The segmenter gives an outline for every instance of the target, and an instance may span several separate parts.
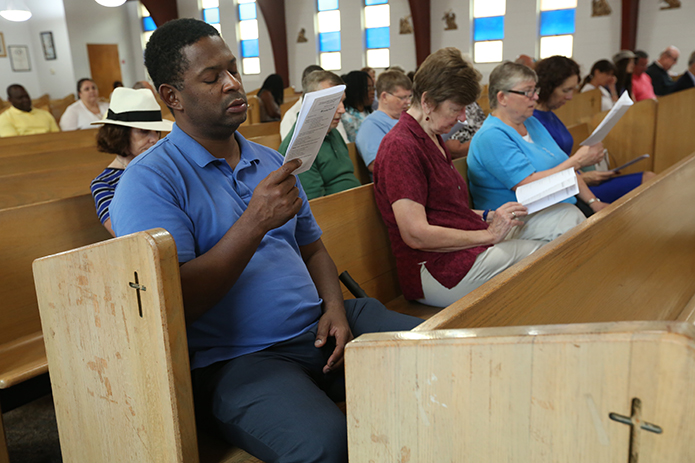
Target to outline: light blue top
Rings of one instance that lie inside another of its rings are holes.
[[[364,161],[367,167],[375,160],[381,141],[388,132],[398,123],[398,119],[393,119],[383,111],[377,110],[368,116],[363,120],[357,133],[356,144],[357,149]]]
[[[258,183],[283,163],[280,153],[244,139],[237,131],[236,136],[241,148],[241,159],[233,171],[225,159],[217,159],[175,124],[171,133],[147,152],[135,158],[121,178],[111,208],[112,225],[118,236],[162,226],[174,236],[180,262],[187,262],[205,253],[213,247],[244,212]],[[192,369],[260,350],[308,331],[320,319],[322,302],[298,249],[321,238],[321,231],[314,219],[301,186],[297,180],[303,204],[299,214],[282,226],[267,233],[236,283],[222,300],[187,328]]]
[[[475,209],[496,209],[505,203],[516,201],[516,194],[511,189],[533,173],[552,169],[569,158],[560,148],[544,126],[534,117],[527,118],[524,124],[533,143],[525,141],[518,132],[495,116],[489,115],[478,132],[473,137],[467,159],[469,185]],[[572,204],[576,203],[575,196],[562,201]]]

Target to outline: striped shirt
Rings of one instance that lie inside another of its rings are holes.
[[[106,222],[110,218],[109,207],[114,195],[115,189],[124,171],[123,169],[110,168],[107,168],[92,181],[90,185],[91,192],[94,199],[98,216],[102,224]]]

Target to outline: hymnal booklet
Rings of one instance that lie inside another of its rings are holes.
[[[309,170],[315,159],[324,140],[346,87],[344,84],[305,94],[292,137],[285,155],[285,163],[297,158],[302,159],[302,165],[292,173],[298,174]]]
[[[579,193],[577,179],[577,175],[572,167],[562,171],[532,182],[518,187],[516,191],[517,201],[527,207],[529,214],[539,211],[564,200]]]

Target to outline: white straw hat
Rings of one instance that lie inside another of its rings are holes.
[[[148,89],[133,89],[120,87],[113,90],[108,111],[102,120],[93,122],[90,125],[107,124],[118,125],[146,130],[161,131],[172,131],[173,122],[167,120],[163,120],[160,107],[155,98],[153,93]]]

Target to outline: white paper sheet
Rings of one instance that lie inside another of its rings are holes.
[[[565,170],[517,188],[516,193],[517,201],[527,207],[529,215],[566,199],[579,193],[576,172],[571,168]]]
[[[634,103],[631,99],[628,92],[626,90],[615,104],[608,114],[597,127],[591,135],[587,139],[579,144],[583,146],[590,146],[602,141],[605,137],[625,113]]]
[[[299,112],[294,132],[285,155],[285,163],[297,158],[302,159],[302,165],[292,173],[298,174],[309,170],[315,159],[324,140],[346,87],[344,84],[313,92],[308,93],[303,96],[303,102]]]

